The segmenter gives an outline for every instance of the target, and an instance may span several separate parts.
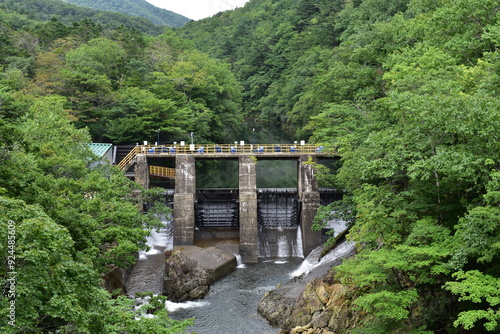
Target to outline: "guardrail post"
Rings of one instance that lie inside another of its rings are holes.
[[[256,166],[255,161],[249,156],[239,156],[239,202],[240,230],[240,254],[244,263],[258,263],[258,233],[257,210]]]
[[[315,232],[311,230],[315,215],[320,205],[320,196],[317,181],[312,163],[316,162],[316,157],[302,155],[299,160],[298,177],[298,185],[299,199],[302,201],[300,217],[303,245],[303,252],[305,257],[315,248],[321,244],[321,231]]]
[[[195,169],[195,156],[185,155],[178,154],[176,158],[175,189],[174,198],[174,211],[173,215],[174,219],[173,234],[173,241],[174,245],[192,245],[194,241],[195,215],[195,211],[194,204],[196,188]]]

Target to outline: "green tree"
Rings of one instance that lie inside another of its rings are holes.
[[[136,186],[117,169],[111,166],[102,166],[92,169],[87,166],[95,159],[86,146],[90,138],[84,129],[77,130],[66,117],[64,108],[65,98],[52,96],[35,99],[25,97],[20,110],[27,110],[24,114],[16,112],[14,101],[19,104],[24,97],[18,93],[16,102],[5,93],[2,108],[3,119],[0,125],[5,142],[1,143],[0,182],[0,252],[3,264],[0,268],[0,285],[7,287],[0,295],[1,315],[8,320],[9,308],[15,300],[15,322],[0,324],[1,331],[7,333],[31,332],[35,333],[69,331],[85,333],[182,333],[190,321],[172,321],[159,300],[144,308],[157,317],[152,320],[133,310],[134,301],[122,296],[115,299],[103,289],[102,276],[117,267],[127,268],[136,260],[133,254],[144,248],[148,228],[159,224],[157,217],[140,213],[132,194]],[[15,283],[15,295],[11,293],[11,285]]]

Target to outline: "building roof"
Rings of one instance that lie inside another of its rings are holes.
[[[112,144],[104,143],[89,143],[88,146],[94,154],[100,158],[104,156],[108,150],[112,147]]]

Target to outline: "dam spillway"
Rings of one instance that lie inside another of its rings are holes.
[[[239,228],[238,189],[200,189],[196,191],[197,197],[195,203],[195,223],[198,228],[208,228],[212,227],[219,228]]]

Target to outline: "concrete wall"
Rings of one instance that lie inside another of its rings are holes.
[[[174,199],[174,208],[173,241],[174,245],[192,245],[194,240],[195,218],[194,205],[196,188],[195,159],[193,155],[176,155],[176,162],[175,190]]]
[[[299,198],[302,204],[300,216],[303,244],[303,252],[305,257],[315,248],[321,244],[322,240],[320,231],[314,233],[311,229],[316,212],[320,205],[320,195],[318,189],[318,185],[313,166],[314,165],[308,162],[317,163],[315,156],[301,156],[299,160],[298,175],[298,188]]]
[[[241,156],[239,159],[239,199],[240,205],[239,209],[240,221],[240,254],[244,263],[254,263],[258,262],[258,233],[257,210],[256,166],[255,162],[250,156]]]

